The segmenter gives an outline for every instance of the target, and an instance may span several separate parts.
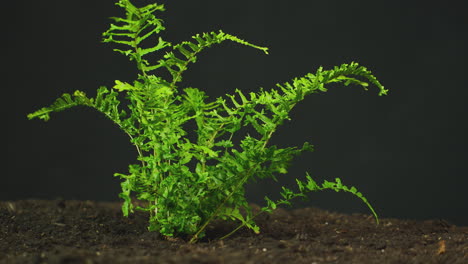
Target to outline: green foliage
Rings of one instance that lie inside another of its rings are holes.
[[[267,52],[267,48],[257,46],[221,31],[194,35],[191,40],[174,45],[157,36],[164,28],[162,21],[155,16],[155,12],[164,10],[164,5],[152,4],[142,7],[136,7],[128,0],[121,0],[116,3],[126,11],[126,16],[112,18],[115,23],[103,34],[105,42],[118,44],[124,48],[115,50],[135,62],[140,72],[133,84],[117,80],[111,90],[101,86],[94,98],[88,98],[84,92],[76,91],[73,95],[64,94],[51,105],[28,115],[29,119],[38,118],[47,121],[51,112],[57,112],[79,105],[91,107],[104,114],[126,133],[137,150],[139,163],[130,165],[127,173],[115,173],[122,180],[120,196],[123,200],[122,212],[126,217],[135,210],[143,210],[149,213],[149,230],[159,232],[167,236],[191,236],[191,243],[203,236],[206,226],[215,219],[239,221],[240,225],[233,232],[244,226],[259,232],[251,209],[245,197],[245,184],[250,181],[267,178],[273,178],[286,173],[291,160],[305,151],[313,151],[312,146],[307,142],[301,147],[279,148],[268,143],[278,126],[289,119],[289,112],[308,95],[327,91],[326,85],[330,83],[354,84],[367,89],[368,82],[378,87],[381,96],[388,92],[366,68],[355,63],[341,65],[329,70],[319,69],[315,72],[282,84],[270,90],[262,90],[246,94],[239,90],[211,101],[203,91],[196,88],[181,88],[177,86],[190,63],[196,62],[198,54],[214,44],[219,44],[227,40]],[[289,205],[292,199],[305,196],[308,192],[328,189],[352,193],[365,203],[377,219],[377,215],[364,196],[353,187],[349,188],[341,183],[340,179],[318,185],[307,173],[305,181],[297,180],[297,192],[283,187],[281,193],[282,198],[276,201],[265,197],[266,203],[260,212],[270,212],[280,205]],[[256,134],[244,136],[238,143],[232,138],[244,127],[252,127]],[[167,50],[159,61],[151,62],[147,56]],[[170,79],[162,78],[158,71],[168,71]],[[118,98],[126,98],[129,102],[122,107]],[[152,46],[142,48],[143,42],[151,40]],[[133,202],[134,198],[145,202],[136,207]],[[194,131],[187,130],[189,123],[197,126]]]

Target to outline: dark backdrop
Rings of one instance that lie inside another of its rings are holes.
[[[355,186],[364,193],[382,217],[412,218],[417,219],[442,218],[461,225],[468,225],[467,188],[468,183],[467,96],[467,46],[468,42],[466,10],[461,1],[336,1],[274,1],[268,0],[232,1],[207,0],[203,1],[164,1],[167,11],[162,14],[168,29],[162,36],[175,44],[197,33],[221,29],[257,44],[270,47],[270,56],[250,48],[228,43],[208,49],[185,75],[184,85],[205,89],[213,98],[232,92],[237,88],[248,91],[269,87],[316,70],[321,65],[327,68],[343,63],[356,61],[372,70],[390,92],[387,97],[378,97],[376,88],[366,92],[356,87],[334,87],[327,94],[311,96],[292,112],[293,121],[286,124],[279,130],[273,142],[281,146],[298,145],[308,141],[315,145],[316,151],[296,159],[288,175],[281,178],[279,183],[267,181],[247,186],[252,202],[260,202],[266,193],[275,197],[281,185],[294,186],[294,177],[303,177],[307,170],[319,181],[340,177],[346,184]],[[126,172],[128,164],[134,162],[136,154],[125,135],[107,119],[90,109],[78,108],[53,115],[50,122],[27,121],[26,114],[50,103],[63,93],[80,89],[91,95],[101,85],[111,86],[115,80],[132,81],[136,75],[133,63],[111,50],[115,46],[100,43],[101,33],[107,29],[110,16],[119,15],[121,10],[113,5],[113,1],[52,1],[17,1],[4,11],[10,17],[4,17],[3,52],[4,75],[2,103],[6,146],[6,169],[1,177],[0,200],[35,198],[52,199],[59,197],[69,199],[118,200],[119,180],[111,175],[115,172]],[[308,202],[298,202],[298,206],[315,206],[342,212],[369,212],[359,200],[347,194],[324,192],[311,194]]]

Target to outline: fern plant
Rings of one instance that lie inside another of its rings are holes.
[[[124,17],[114,17],[109,29],[103,33],[103,41],[120,45],[115,51],[124,55],[136,63],[139,73],[135,81],[131,83],[117,80],[112,88],[100,87],[94,97],[88,97],[83,91],[76,91],[72,94],[64,94],[52,104],[28,115],[29,119],[37,118],[48,121],[52,112],[59,112],[78,105],[91,107],[108,117],[127,135],[137,151],[139,163],[129,165],[128,173],[115,173],[122,180],[120,196],[123,200],[122,211],[126,217],[135,210],[142,210],[149,213],[149,231],[157,231],[166,236],[179,236],[190,237],[190,242],[194,242],[203,236],[207,225],[216,219],[239,221],[239,226],[225,237],[243,227],[247,227],[258,233],[260,228],[253,221],[258,214],[254,214],[245,197],[245,185],[251,180],[273,178],[286,173],[291,159],[305,151],[313,151],[312,145],[306,142],[303,146],[282,148],[269,144],[274,133],[280,125],[289,120],[289,112],[308,95],[327,91],[326,84],[340,83],[346,86],[353,84],[367,89],[369,82],[379,88],[379,96],[388,93],[370,71],[356,63],[344,64],[329,70],[319,69],[315,72],[278,85],[274,88],[246,94],[239,90],[234,93],[212,100],[202,91],[193,87],[182,88],[178,86],[189,65],[196,62],[198,54],[213,45],[228,41],[255,48],[267,54],[269,49],[255,45],[222,31],[197,34],[190,40],[175,44],[162,39],[159,34],[164,28],[163,21],[154,14],[164,10],[164,5],[154,3],[139,8],[127,0],[121,0],[115,3],[126,11]],[[259,213],[273,211],[279,204],[289,205],[291,200],[297,197],[305,197],[308,192],[324,190],[344,191],[355,195],[365,203],[378,221],[377,214],[363,195],[354,188],[343,185],[339,179],[318,184],[307,173],[304,180],[297,179],[297,191],[282,186],[281,199],[274,201],[265,196],[266,203]],[[232,138],[244,127],[251,127],[257,132],[253,135],[247,135],[237,142]],[[158,61],[149,60],[149,55],[163,54]],[[189,130],[187,123],[194,123],[197,129]],[[135,205],[134,199],[142,201],[139,206]],[[121,104],[121,98],[128,100],[125,105]],[[170,74],[162,78],[164,70]]]

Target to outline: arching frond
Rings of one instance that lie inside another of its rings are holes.
[[[172,76],[172,85],[174,85],[182,80],[182,73],[186,70],[189,63],[196,63],[198,53],[214,44],[219,44],[224,41],[229,40],[234,42],[261,50],[267,54],[268,54],[268,48],[255,45],[250,43],[235,36],[225,33],[221,31],[198,34],[192,37],[193,41],[185,41],[174,46],[173,49],[178,52],[168,52],[163,59],[159,61],[159,65],[155,67],[158,68],[162,66],[166,68]]]
[[[78,90],[71,94],[66,93],[54,101],[50,106],[42,108],[34,112],[27,115],[28,119],[38,118],[47,121],[50,119],[50,114],[54,112],[60,112],[76,106],[85,106],[93,108],[102,113],[126,131],[122,125],[121,118],[125,116],[126,113],[117,109],[120,102],[117,98],[117,92],[110,91],[105,87],[101,87],[97,90],[97,94],[95,98],[88,98],[84,92]]]
[[[89,99],[84,92],[80,91],[75,91],[73,95],[66,93],[65,92],[62,96],[55,100],[55,102],[48,107],[44,107],[34,112],[27,115],[28,119],[32,119],[37,118],[47,121],[50,119],[50,113],[63,111],[72,107],[80,105],[86,105],[88,106],[93,105],[93,99]]]

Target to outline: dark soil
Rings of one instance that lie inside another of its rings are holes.
[[[416,221],[389,219],[382,219],[378,227],[370,215],[348,215],[333,213],[313,208],[301,209],[288,211],[279,208],[273,215],[265,215],[256,219],[262,231],[257,235],[248,230],[242,230],[222,241],[215,239],[230,231],[232,227],[228,222],[217,223],[208,230],[207,238],[195,244],[190,244],[180,239],[166,239],[154,232],[148,232],[146,228],[147,218],[142,212],[127,218],[122,217],[119,203],[106,203],[83,201],[32,201],[0,202],[0,263],[154,263],[317,263],[383,263],[437,263],[464,264],[468,263],[468,227],[457,227],[442,220]]]

